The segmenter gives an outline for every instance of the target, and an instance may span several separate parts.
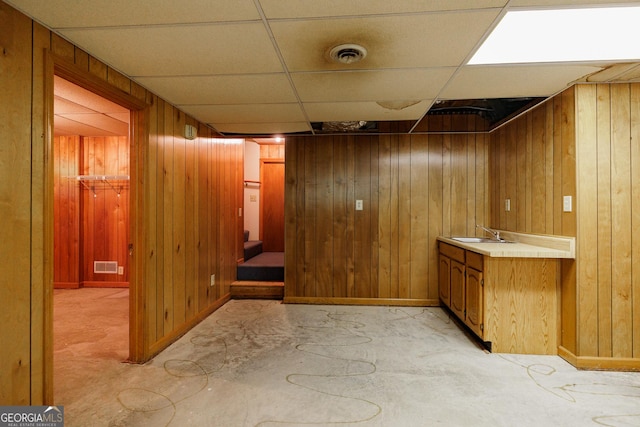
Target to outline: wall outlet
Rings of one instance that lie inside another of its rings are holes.
[[[210,278],[210,287],[214,287],[215,285],[215,274],[212,274]]]
[[[118,275],[124,275],[124,268],[123,266],[119,266],[118,269]]]
[[[505,211],[509,212],[511,209],[511,203],[510,199],[505,199]]]
[[[563,212],[572,212],[572,196],[563,196]]]
[[[356,204],[355,209],[360,211],[363,210],[363,200],[356,200]]]

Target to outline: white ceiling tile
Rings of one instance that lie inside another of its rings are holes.
[[[270,134],[268,135],[305,132],[312,130],[307,122],[302,121],[300,122],[270,123],[243,123],[239,124],[227,123],[210,123],[216,130],[223,133],[227,133],[263,135]]]
[[[531,97],[550,96],[567,87],[569,83],[601,69],[600,67],[580,65],[560,65],[529,65],[507,66],[470,66],[463,68],[441,95],[442,99],[467,99],[513,97]]]
[[[180,26],[83,30],[79,29],[60,31],[63,35],[76,41],[78,45],[125,74],[131,76],[160,76],[282,72],[281,64],[269,37],[262,23],[194,25],[185,28]]]
[[[9,0],[8,3],[46,23],[54,29],[73,27],[123,26],[159,24],[216,22],[227,21],[253,20],[260,19],[258,12],[252,0],[192,0],[186,1],[164,0],[139,1],[125,0],[45,0]]]
[[[215,124],[222,132],[259,133],[310,131],[310,121],[409,120],[420,119],[438,93],[446,99],[458,99],[545,96],[552,95],[571,83],[612,64],[548,64],[509,66],[472,67],[463,65],[502,15],[509,9],[585,5],[638,3],[624,0],[324,0],[320,1],[280,0],[114,0],[107,2],[96,0],[7,0],[73,43],[202,122]],[[81,113],[92,110],[123,122],[129,121],[129,111],[113,103],[78,94],[77,88],[67,90],[64,83],[56,83],[56,123],[69,126],[73,121],[60,117],[59,113]],[[364,61],[351,65],[335,64],[326,55],[332,47],[344,43],[359,43],[369,51]],[[616,79],[638,80],[637,68],[615,70]],[[85,133],[96,128],[85,124]]]
[[[400,110],[385,108],[375,102],[352,102],[330,103],[305,103],[304,107],[311,122],[336,121],[375,121],[402,120],[415,120],[419,118],[424,114],[431,103],[431,100],[425,100]]]
[[[181,109],[207,123],[258,123],[281,122],[294,122],[305,121],[305,117],[301,110],[299,104],[262,104],[240,105],[182,105]]]
[[[280,21],[271,23],[271,27],[288,68],[291,72],[300,71],[428,67],[460,65],[470,53],[479,39],[491,25],[498,13],[495,9],[473,12],[458,12],[433,14],[339,19],[332,20]],[[335,63],[328,58],[328,51],[337,45],[346,43],[355,43],[367,48],[368,55],[360,63],[348,65]]]
[[[384,14],[417,13],[439,11],[501,7],[506,6],[507,0],[432,0],[428,1],[420,0],[351,0],[347,1],[339,0],[305,1],[293,0],[259,0],[266,16],[270,19],[279,18],[361,16]]]
[[[137,82],[175,105],[185,104],[237,104],[260,103],[285,103],[298,101],[285,74],[263,74],[208,76],[149,77],[141,77],[136,79]]]
[[[302,102],[351,101],[419,100],[435,97],[454,72],[456,68],[435,68],[433,69],[413,69],[369,71],[340,72],[300,73],[292,74],[292,79]]]

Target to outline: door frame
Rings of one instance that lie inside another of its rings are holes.
[[[129,145],[130,156],[129,163],[130,187],[129,210],[129,273],[129,361],[139,363],[145,361],[147,346],[144,341],[144,297],[145,293],[143,277],[144,267],[144,256],[137,256],[144,253],[144,170],[145,152],[148,145],[148,127],[149,107],[147,103],[127,93],[50,51],[45,48],[44,98],[45,114],[44,133],[45,149],[44,182],[44,278],[45,282],[43,323],[44,331],[44,360],[45,394],[51,397],[48,401],[53,401],[53,253],[54,228],[53,224],[54,208],[53,176],[54,168],[53,147],[54,127],[54,74],[122,106],[130,110]]]

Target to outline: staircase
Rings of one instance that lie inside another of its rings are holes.
[[[249,232],[245,230],[244,257],[244,262],[237,265],[237,281],[231,284],[231,298],[257,298],[282,299],[284,295],[284,252],[262,252],[262,241],[249,241]]]

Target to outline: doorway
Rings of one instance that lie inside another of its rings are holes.
[[[127,359],[129,355],[129,269],[128,243],[130,239],[130,186],[130,125],[131,111],[59,76],[54,75],[53,94],[53,252],[53,345],[55,378],[54,393],[63,402],[68,389],[81,382],[90,381],[91,369],[77,369]]]
[[[243,261],[237,265],[237,282],[232,289],[232,296],[236,298],[253,296],[256,286],[264,287],[264,297],[282,298],[284,291],[284,189],[285,177],[284,140],[280,138],[254,138],[245,142],[245,151],[244,182],[245,186],[244,211],[244,226],[245,236]],[[252,289],[244,294],[244,285]]]

